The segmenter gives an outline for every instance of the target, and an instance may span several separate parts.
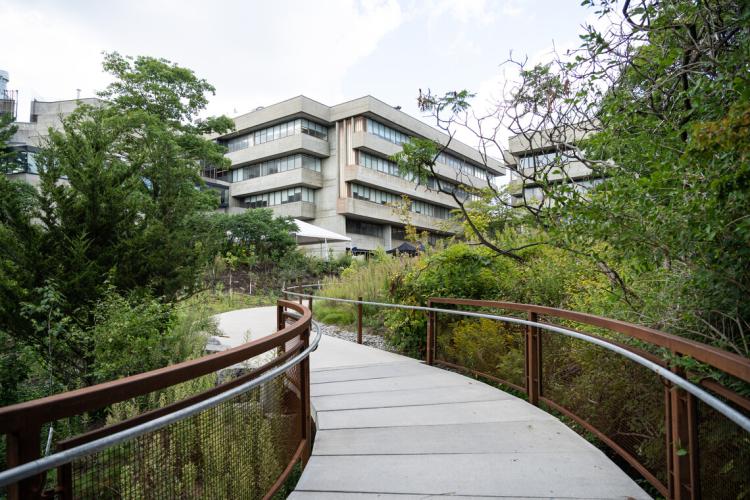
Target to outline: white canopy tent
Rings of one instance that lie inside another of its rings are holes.
[[[305,245],[320,244],[320,249],[321,257],[327,259],[328,257],[328,242],[350,242],[351,238],[297,219],[293,219],[298,228],[297,232],[293,232],[298,245]]]

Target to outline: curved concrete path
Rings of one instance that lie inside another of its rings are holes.
[[[520,399],[473,379],[394,354],[326,336],[311,357],[311,397],[318,429],[312,455],[290,499],[297,500],[379,498],[405,500],[450,496],[464,498],[650,498],[643,490],[601,452],[555,418]],[[249,309],[235,318],[252,327],[254,334],[263,334],[259,327],[270,316],[269,334],[274,330],[275,308]]]

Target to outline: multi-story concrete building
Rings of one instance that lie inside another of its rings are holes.
[[[39,185],[39,180],[35,157],[43,141],[49,134],[49,129],[60,129],[64,118],[69,115],[79,106],[83,104],[98,106],[102,104],[102,100],[95,98],[83,98],[79,99],[46,102],[35,100],[31,101],[29,122],[14,121],[16,131],[10,140],[8,146],[16,154],[11,166],[6,166],[6,174],[9,178],[26,182],[33,185]],[[15,121],[17,115],[17,92],[5,89],[8,79],[8,73],[0,70],[0,113],[10,113]]]
[[[350,237],[353,242],[334,246],[337,252],[349,247],[371,250],[380,247],[392,249],[404,241],[404,218],[391,206],[408,195],[410,223],[435,238],[454,233],[457,225],[449,220],[450,211],[458,206],[452,197],[435,189],[435,179],[431,178],[424,185],[401,173],[389,157],[402,149],[402,144],[412,137],[429,138],[449,147],[439,158],[436,171],[443,186],[447,185],[465,195],[462,186],[482,187],[504,172],[504,162],[483,158],[478,151],[448,136],[399,110],[369,96],[329,107],[302,95],[234,118],[235,131],[214,139],[227,146],[231,167],[226,170],[207,168],[204,174],[209,185],[221,191],[225,210],[232,212],[258,207],[270,207],[277,215],[293,217]]]
[[[561,130],[523,133],[510,137],[508,144],[509,148],[506,156],[511,172],[509,190],[512,205],[519,206],[525,203],[536,206],[548,206],[551,201],[544,194],[542,186],[563,183],[571,184],[576,190],[582,191],[589,189],[602,181],[601,176],[595,173],[580,160],[580,152],[575,149],[575,145],[594,130],[569,127]]]

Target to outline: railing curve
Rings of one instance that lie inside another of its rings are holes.
[[[320,328],[312,319],[311,310],[293,302],[280,300],[277,305],[277,332],[234,348],[160,369],[77,390],[0,408],[0,434],[5,434],[7,470],[0,472],[0,487],[7,486],[8,498],[73,498],[210,496],[221,489],[221,496],[246,496],[270,498],[281,488],[297,462],[306,462],[310,453],[312,436],[309,391],[309,355],[320,341]],[[92,412],[164,389],[171,388],[233,367],[239,376],[175,402],[110,425],[95,429],[57,443],[55,454],[40,458],[40,432],[43,425]],[[205,472],[227,457],[227,449],[242,470],[223,470],[224,475],[214,482]],[[259,461],[261,453],[266,469],[252,477],[230,477],[249,473],[248,460]],[[269,353],[275,357],[251,369],[240,364]],[[55,487],[45,489],[47,471],[57,469]],[[229,441],[222,431],[244,437],[245,444]],[[258,445],[250,431],[256,431],[266,440]],[[174,477],[156,477],[163,472],[179,475],[176,485]],[[228,491],[233,487],[243,487],[242,491]],[[311,327],[318,333],[310,339]],[[121,490],[113,489],[112,480]]]
[[[668,498],[737,497],[750,492],[750,400],[733,389],[709,378],[700,378],[694,383],[687,379],[696,375],[683,368],[691,364],[677,361],[694,360],[732,377],[741,384],[750,384],[750,360],[714,347],[639,325],[578,312],[542,306],[507,302],[449,298],[429,298],[427,307],[327,297],[303,291],[321,288],[320,284],[286,288],[285,295],[307,300],[312,311],[313,299],[352,304],[357,306],[358,339],[361,343],[362,305],[424,312],[426,316],[426,362],[469,373],[504,385],[522,393],[530,403],[544,407],[565,417],[606,445],[653,486],[658,493]],[[487,335],[475,335],[481,325],[461,326],[465,320],[490,320],[521,329],[491,332]],[[614,401],[622,406],[608,409],[620,417],[615,423],[602,418],[596,410]],[[591,383],[582,401],[570,397],[573,388],[580,391],[584,375]],[[484,313],[489,308],[525,314],[525,318]],[[575,330],[572,323],[595,328],[595,333]],[[619,377],[609,377],[607,370],[623,370]],[[610,387],[613,379],[626,380],[624,385]],[[446,309],[459,306],[475,310]]]

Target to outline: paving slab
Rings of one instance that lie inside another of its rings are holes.
[[[241,309],[215,315],[218,329],[222,332],[222,336],[215,336],[210,338],[224,348],[236,347],[251,340],[255,340],[276,332],[276,306],[261,307]]]
[[[447,403],[442,404],[392,407],[318,412],[318,429],[323,429],[406,426],[416,426],[492,422],[523,421],[528,422],[555,419],[551,415],[517,398],[490,401]]]
[[[318,396],[365,393],[402,390],[411,390],[416,391],[441,386],[441,387],[456,386],[469,387],[481,383],[450,372],[445,371],[441,373],[427,373],[405,377],[387,377],[316,384],[311,386],[311,396]]]
[[[397,362],[382,364],[373,364],[354,367],[339,367],[334,369],[322,370],[313,370],[311,373],[311,384],[325,383],[380,378],[388,378],[402,376],[422,375],[429,373],[429,369],[440,370],[439,368],[425,366],[412,360],[401,362]]]
[[[447,403],[484,401],[507,399],[516,399],[512,395],[498,391],[482,384],[474,384],[463,386],[443,386],[433,387],[417,390],[402,390],[380,391],[361,393],[335,394],[315,397],[315,408],[318,412],[336,410],[346,410],[405,406],[428,405]]]
[[[529,422],[524,421],[469,423],[447,425],[413,426],[319,430],[313,451],[314,455],[363,455],[473,453],[477,454],[492,453],[527,453],[550,452],[560,453],[569,452],[594,451],[595,447],[589,443],[581,444],[579,436],[569,428],[563,427],[555,420]]]
[[[318,348],[312,357],[310,362],[312,370],[349,366],[358,366],[370,364],[380,364],[388,362],[401,362],[409,360],[410,358],[365,346],[360,345],[336,338],[328,336],[323,336]]]
[[[350,456],[315,456],[309,461],[297,486],[296,491],[322,491],[409,494],[486,496],[521,496],[567,498],[649,498],[638,486],[602,454],[593,452],[573,453],[479,454],[370,455]]]

